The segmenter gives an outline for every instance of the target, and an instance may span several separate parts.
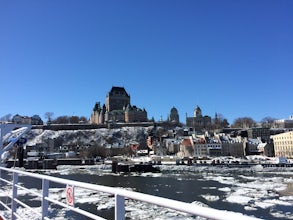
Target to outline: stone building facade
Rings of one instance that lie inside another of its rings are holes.
[[[130,95],[126,91],[124,87],[113,87],[107,95],[105,104],[103,105],[99,102],[96,103],[93,109],[90,120],[90,124],[103,124],[120,122],[124,123],[139,122],[144,122],[148,121],[147,117],[147,113],[145,109],[141,109],[137,107],[130,104]]]
[[[211,126],[211,117],[209,116],[204,116],[202,115],[202,111],[199,106],[197,106],[194,111],[194,116],[192,117],[187,117],[186,115],[186,126],[192,128],[196,131],[202,130],[205,129],[209,129]]]
[[[239,136],[232,138],[225,135],[220,135],[220,139],[222,144],[222,156],[227,156],[240,157],[244,157],[245,155],[245,147],[246,145],[242,138]]]

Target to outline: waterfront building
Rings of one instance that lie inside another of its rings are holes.
[[[275,156],[274,152],[274,148],[273,143],[269,142],[270,143],[264,142],[266,143],[261,143],[258,145],[258,149],[261,155],[269,157],[273,157]]]
[[[126,91],[124,87],[112,87],[108,94],[107,94],[105,103],[102,107],[100,102],[97,102],[94,107],[91,115],[90,122],[92,124],[103,124],[120,122],[125,123],[140,122],[144,122],[148,121],[147,117],[147,113],[145,109],[141,109],[137,107],[130,104],[130,95]]]
[[[228,153],[227,155],[235,157],[243,157],[245,155],[245,151],[244,142],[242,141],[232,140],[232,141],[227,143],[228,147]],[[227,144],[222,143],[222,148],[225,148],[223,147]]]
[[[164,140],[164,145],[167,151],[167,154],[172,155],[177,154],[179,150],[180,146],[180,140],[179,140],[175,138],[168,138]]]
[[[149,135],[147,138],[147,145],[150,150],[152,150],[154,145],[156,141],[156,139],[153,135]]]
[[[194,111],[194,116],[192,117],[187,117],[186,115],[186,126],[191,128],[195,131],[199,131],[209,129],[211,126],[211,117],[206,115],[207,116],[203,116],[202,113],[202,111],[199,106],[196,106],[195,110]]]
[[[194,155],[194,143],[191,136],[184,138],[181,142],[179,148],[179,152],[177,154],[180,158],[193,157]]]
[[[221,156],[222,154],[222,144],[220,140],[217,136],[215,136],[212,138],[210,138],[206,136],[205,139],[207,145],[207,149],[208,153],[206,153],[210,156]]]
[[[245,146],[243,141],[241,137],[239,136],[235,137],[231,137],[227,135],[223,134],[220,134],[219,137],[221,141],[222,145],[222,155],[224,156],[243,157],[245,154]]]
[[[275,156],[278,157],[282,157],[293,158],[293,131],[289,131],[291,132],[287,132],[271,136],[273,140],[274,146]]]
[[[210,155],[209,154],[208,144],[207,146],[206,141],[204,137],[197,137],[193,139],[194,147],[194,152],[193,156],[196,158],[205,158]]]
[[[179,148],[179,152],[176,155],[182,158],[186,157],[205,158],[209,156],[220,156],[221,154],[221,143],[218,142],[214,139],[210,139],[208,140],[204,137],[199,137],[201,136],[196,137],[188,136],[190,137],[185,137],[180,144]]]
[[[245,155],[261,155],[262,153],[261,149],[259,147],[262,142],[260,139],[260,138],[253,139],[251,138],[244,138],[245,150]]]

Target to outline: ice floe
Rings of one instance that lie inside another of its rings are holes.
[[[261,173],[253,173],[248,169],[241,171],[215,168],[215,169],[210,168],[179,166],[166,166],[162,165],[160,168],[162,172],[160,173],[129,174],[128,176],[138,176],[144,178],[151,177],[151,178],[171,176],[178,181],[193,180],[195,175],[197,180],[216,182],[221,183],[219,188],[212,185],[206,185],[202,186],[205,194],[197,195],[204,199],[210,205],[215,204],[219,201],[234,204],[242,205],[244,209],[249,212],[253,212],[264,209],[268,211],[272,217],[286,219],[293,219],[293,211],[289,209],[293,206],[293,195],[289,195],[280,193],[287,189],[287,186],[293,183],[293,174],[290,170],[291,175],[284,174],[275,169],[273,171],[266,169]],[[153,205],[135,201],[126,198],[125,202],[126,218],[133,219],[194,219],[194,217],[189,215]],[[105,193],[97,193],[90,190],[83,189],[76,187],[75,192],[76,199],[75,201],[77,208],[82,204],[92,204],[96,206],[96,209],[100,211],[112,209],[115,205],[115,201],[113,196]],[[71,166],[60,166],[56,171],[43,171],[47,174],[71,175],[69,174],[85,174],[101,176],[106,175],[114,175],[118,176],[121,174],[113,174],[109,172],[112,166],[104,165],[96,165],[94,166],[73,167]],[[51,188],[49,192],[49,198],[58,200],[65,201],[65,188]],[[64,219],[66,209],[56,210],[50,206],[50,212],[54,214],[54,219]],[[0,188],[0,197],[12,192],[8,187]],[[28,195],[25,190],[19,189],[18,194],[22,196]],[[205,206],[207,205],[194,200],[193,204]],[[155,190],[159,188],[160,184],[159,182],[153,185]],[[179,195],[183,193],[180,189],[173,192]],[[33,188],[34,193],[40,193],[40,190]],[[170,184],[164,184],[163,187],[170,188]],[[24,208],[19,211],[28,213]],[[127,190],[135,191],[134,187]],[[36,198],[30,198],[33,202]]]
[[[243,205],[249,204],[247,203],[250,202],[252,199],[253,198],[249,197],[243,195],[231,194],[233,195],[229,195],[226,199],[226,201],[227,201],[231,203],[235,203]]]
[[[218,188],[219,191],[227,192],[227,193],[231,191],[231,188],[227,187],[222,187],[224,188]]]
[[[213,201],[217,201],[221,198],[218,196],[208,194],[204,195],[201,195],[201,197],[202,197],[206,200],[212,202]]]

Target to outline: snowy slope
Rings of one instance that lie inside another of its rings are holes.
[[[142,146],[146,146],[146,139],[149,133],[154,127],[122,127],[124,128],[110,129],[102,128],[98,129],[80,130],[62,130],[56,131],[52,130],[32,129],[26,136],[28,140],[27,143],[28,146],[33,146],[37,144],[41,144],[53,139],[61,145],[77,145],[90,146],[96,144],[98,144],[105,147],[110,145],[118,147],[122,147],[128,144],[138,142]]]

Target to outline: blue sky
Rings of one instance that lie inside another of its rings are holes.
[[[258,121],[267,116],[278,118],[287,118],[293,114],[293,1],[289,0],[230,0],[177,0],[103,1],[93,0],[11,1],[1,0],[0,5],[0,76],[1,80],[0,117],[9,113],[31,116],[38,113],[43,118],[45,112],[53,112],[55,117],[63,115],[75,115],[89,117],[96,101],[105,102],[105,98],[112,86],[124,86],[131,97],[131,104],[147,110],[149,118],[166,119],[172,107],[176,107],[180,114],[180,121],[185,122],[185,113],[191,116],[196,105],[200,106],[204,115],[214,116],[216,112],[221,113],[231,124],[235,118],[248,116]]]

